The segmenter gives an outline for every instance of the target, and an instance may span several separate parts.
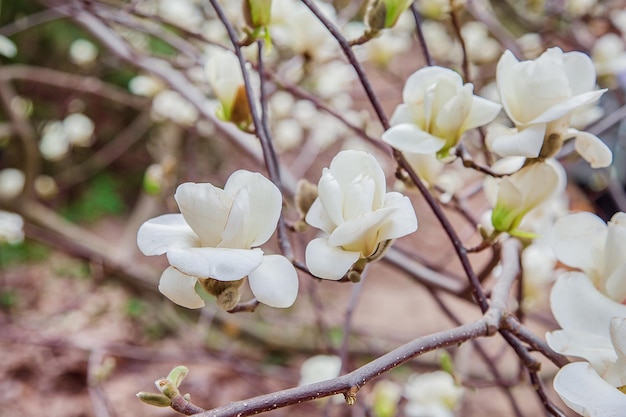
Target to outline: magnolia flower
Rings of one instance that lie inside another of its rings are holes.
[[[330,167],[324,169],[318,185],[319,195],[310,208],[305,218],[308,224],[325,232],[327,236],[311,240],[306,249],[306,264],[313,275],[323,278],[337,280],[344,276],[357,261],[372,258],[386,247],[388,241],[414,232],[417,228],[417,219],[409,199],[398,192],[386,192],[385,177],[381,167],[373,156],[365,152],[348,150],[338,153],[331,162]]]
[[[503,156],[522,156],[532,158],[554,156],[562,146],[562,140],[576,138],[575,147],[579,154],[594,167],[602,167],[610,165],[612,158],[612,153],[600,139],[589,133],[570,128],[570,119],[572,112],[597,101],[606,90],[594,90],[596,76],[593,64],[589,57],[579,52],[564,53],[558,48],[550,48],[535,60],[519,62],[510,51],[506,51],[498,61],[496,79],[504,110],[515,125],[514,129],[489,139],[490,146],[497,153]]]
[[[473,94],[473,84],[464,84],[460,75],[450,69],[434,66],[420,69],[408,78],[403,91],[403,103],[397,107],[390,121],[393,126],[382,135],[383,140],[400,151],[410,153],[436,153],[441,157],[446,157],[451,149],[457,145],[465,131],[485,124],[493,120],[500,111],[501,106]]]
[[[464,389],[456,384],[453,377],[448,373],[444,371],[436,371],[419,375],[415,374],[411,375],[406,384],[404,394],[408,401],[405,407],[405,412],[408,417],[454,417],[454,411],[459,404],[464,393]]]
[[[523,236],[528,234],[518,229],[526,214],[559,193],[559,189],[564,185],[558,172],[550,163],[542,162],[526,166],[511,175],[497,180],[497,188],[495,205],[492,213],[491,220],[495,230],[499,232],[505,232],[515,235]],[[495,194],[486,192],[487,197]]]
[[[81,113],[74,113],[67,116],[63,121],[63,128],[70,144],[77,146],[87,147],[91,145],[93,141],[93,136],[95,129],[95,124],[89,117]]]
[[[236,124],[248,124],[250,121],[250,114],[247,95],[245,89],[243,76],[238,58],[232,51],[224,50],[212,49],[206,64],[205,69],[208,82],[220,104],[218,115],[222,120],[230,121]]]
[[[574,363],[564,366],[555,377],[554,389],[568,406],[584,416],[600,417],[621,415],[626,407],[626,394],[620,391],[626,384],[626,306],[610,299],[595,288],[591,280],[581,272],[568,272],[559,277],[551,293],[550,299],[553,314],[562,329],[547,334],[546,339],[552,349],[563,354],[584,358],[590,363]]]
[[[216,282],[222,282],[222,289],[248,276],[251,290],[260,302],[275,307],[289,307],[296,299],[298,288],[297,274],[292,264],[281,255],[264,255],[259,246],[266,242],[273,233],[280,215],[282,199],[279,189],[259,173],[240,170],[231,175],[223,190],[207,183],[184,183],[179,186],[174,195],[182,214],[166,214],[147,221],[139,229],[137,239],[140,250],[147,256],[166,254],[170,265],[161,276],[159,290],[174,302],[188,308],[201,308],[205,303],[193,289],[198,281],[206,288]]]
[[[601,292],[615,301],[622,303],[626,301],[626,239],[626,213],[620,212],[614,215],[608,225],[596,215],[588,212],[581,212],[564,216],[556,222],[552,234],[552,247],[559,261],[571,267],[581,269]]]

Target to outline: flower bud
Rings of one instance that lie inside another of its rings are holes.
[[[238,304],[240,297],[239,289],[243,283],[243,279],[235,281],[219,281],[211,278],[199,280],[203,288],[208,292],[216,297],[217,305],[221,308],[226,311],[232,310]]]
[[[153,393],[149,392],[143,392],[143,391],[136,394],[136,395],[141,401],[150,405],[161,407],[168,407],[171,405],[171,401],[169,398],[162,394]]]
[[[252,28],[260,28],[269,25],[271,18],[271,12],[272,0],[244,0],[242,4],[243,12],[245,20],[248,26]]]
[[[187,375],[189,371],[187,367],[181,365],[172,369],[169,374],[167,378],[169,381],[173,382],[176,387],[178,388],[182,382],[183,380]]]
[[[368,26],[374,31],[393,27],[396,23],[400,16],[410,5],[413,1],[405,0],[371,0],[365,19]]]

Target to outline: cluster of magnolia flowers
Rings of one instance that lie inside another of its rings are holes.
[[[247,276],[251,290],[258,301],[273,307],[289,307],[294,303],[298,290],[297,272],[291,262],[282,255],[265,255],[260,246],[267,242],[276,228],[282,210],[282,195],[276,186],[261,174],[240,170],[232,174],[222,190],[210,184],[184,183],[179,186],[174,197],[182,213],[163,215],[145,222],[138,231],[137,239],[140,250],[147,255],[166,254],[170,265],[161,276],[159,290],[177,304],[190,308],[201,308],[205,303],[196,291],[196,283],[216,297],[218,305],[227,310],[234,308],[240,300],[239,288]],[[306,264],[312,274],[321,278],[337,280],[350,273],[360,274],[368,262],[378,260],[392,240],[410,234],[417,229],[417,218],[408,197],[396,192],[386,192],[385,176],[374,156],[362,151],[343,151],[338,154],[324,171],[318,185],[319,194],[312,204],[306,216],[307,223],[323,231],[324,235],[311,241],[306,248]]]

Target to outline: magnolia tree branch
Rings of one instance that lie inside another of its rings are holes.
[[[418,356],[427,352],[445,347],[459,344],[478,337],[487,336],[489,332],[487,324],[483,319],[454,328],[418,338],[398,348],[347,374],[334,379],[280,391],[228,404],[196,415],[196,417],[242,417],[269,411],[299,403],[338,394],[345,394],[348,400],[354,398],[360,388],[382,374],[409,361]]]

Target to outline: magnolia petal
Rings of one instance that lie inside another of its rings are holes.
[[[445,82],[438,82],[436,91],[438,94],[441,87],[447,93],[441,93],[447,100],[443,106],[437,108],[437,102],[433,103],[434,116],[437,117],[431,125],[431,131],[437,136],[446,139],[446,146],[450,147],[455,146],[462,133],[461,128],[465,121],[471,109],[472,103],[473,87],[470,83],[457,90],[447,91],[455,87]],[[455,95],[449,97],[444,96],[451,93]]]
[[[430,153],[436,153],[444,147],[446,142],[442,139],[434,136],[422,130],[418,127],[412,124],[400,124],[390,128],[382,134],[382,140],[391,146],[403,152],[427,154]]]
[[[340,184],[341,190],[345,193],[351,183],[357,178],[361,176],[369,176],[374,182],[374,196],[372,206],[374,208],[382,207],[383,202],[386,189],[386,181],[385,174],[374,156],[364,151],[347,150],[339,152],[332,160],[329,169]],[[337,195],[332,197],[336,199]]]
[[[617,355],[617,359],[603,376],[606,381],[616,386],[622,386],[626,385],[626,317],[616,317],[611,320],[610,327],[611,342]]]
[[[216,246],[221,239],[221,235],[226,224],[233,200],[232,196],[220,189],[208,183],[184,183],[179,185],[174,196],[184,218],[194,232],[199,236],[201,241],[204,246]]]
[[[596,371],[588,364],[584,362],[566,364],[555,376],[553,384],[555,390],[564,402],[574,411],[586,417],[617,417],[622,416],[626,407],[626,395],[600,377]]]
[[[604,89],[605,90],[596,90],[587,92],[570,98],[557,104],[552,106],[540,115],[527,123],[529,124],[546,123],[560,119],[576,109],[595,102],[608,90]]]
[[[564,70],[568,80],[573,95],[577,95],[591,91],[595,88],[596,78],[596,70],[592,59],[586,54],[576,51],[572,51],[562,55]]]
[[[305,217],[306,223],[325,232],[329,234],[336,228],[336,225],[328,215],[321,202],[318,197],[313,203],[309,209]]]
[[[420,105],[403,103],[397,106],[392,115],[390,119],[390,125],[393,126],[405,123],[417,125],[421,128],[425,128],[425,120],[424,109],[423,105]]]
[[[424,96],[429,88],[437,83],[441,80],[445,80],[459,87],[463,85],[463,81],[460,75],[451,69],[437,66],[428,66],[417,71],[407,78],[403,91],[403,101],[406,103],[418,103],[422,101]]]
[[[249,236],[245,233],[248,227],[250,212],[249,198],[250,190],[247,186],[238,190],[234,196],[233,202],[229,213],[227,222],[221,235],[221,241],[216,246],[220,248],[247,249],[251,248]]]
[[[501,57],[498,62],[496,70],[496,82],[502,104],[508,116],[512,119],[514,123],[518,124],[518,121],[513,118],[513,108],[517,107],[514,91],[515,90],[510,87],[515,85],[515,81],[513,78],[514,73],[513,69],[519,62],[510,50],[506,50]]]
[[[538,156],[543,145],[544,137],[546,130],[546,124],[534,124],[516,133],[494,137],[491,141],[491,147],[493,151],[501,156],[522,156],[530,158],[534,158]]]
[[[293,265],[284,256],[278,255],[268,255],[263,257],[261,265],[249,274],[249,284],[252,292],[259,302],[277,308],[286,308],[291,306],[295,302],[298,292],[299,283],[297,273]]]
[[[568,133],[575,134],[575,140],[574,144],[577,152],[582,158],[589,162],[592,168],[603,168],[611,165],[613,157],[612,152],[608,146],[599,138],[591,133],[579,131],[572,129],[568,129]]]
[[[610,299],[596,289],[591,281],[585,274],[578,272],[567,272],[560,276],[553,287],[550,296],[550,300],[552,312],[560,327],[568,331],[581,331],[596,334],[608,338],[610,322],[613,317],[626,317],[626,306],[616,302]]]
[[[200,248],[172,248],[166,254],[171,265],[183,273],[201,278],[212,278],[221,281],[234,281],[243,278],[255,269],[261,264],[263,256],[262,250],[257,248],[253,249],[241,249],[219,248],[204,247]]]
[[[329,168],[324,168],[322,175],[318,184],[318,200],[321,204],[323,209],[330,219],[335,225],[341,224],[344,220],[343,209],[343,194],[341,185]]]
[[[365,252],[362,254],[366,256],[370,253],[364,253],[373,248],[368,246],[372,246],[381,241],[378,238],[379,234],[378,231],[382,224],[387,221],[398,208],[390,207],[371,212],[351,220],[346,221],[337,227],[333,233],[329,237],[329,245],[336,246],[346,246],[346,245],[358,247]],[[350,250],[358,250],[351,247]]]
[[[248,208],[247,219],[244,230],[246,244],[250,247],[259,246],[266,242],[271,237],[275,230],[282,208],[282,196],[280,190],[268,179],[260,173],[255,173],[244,170],[239,170],[231,174],[223,189],[231,195],[235,196],[239,190],[246,188],[249,190],[246,195]]]
[[[373,179],[367,176],[360,176],[349,185],[348,189],[344,190],[344,204],[343,211],[345,219],[352,219],[370,212],[373,210],[378,209],[378,207],[373,207],[373,202],[375,190],[375,185]]]
[[[166,252],[173,247],[182,247],[187,248],[199,246],[200,243],[198,237],[186,222],[181,214],[165,214],[149,220],[143,223],[139,229],[137,235],[137,244],[141,252],[146,256],[160,255]]]
[[[181,306],[192,309],[202,308],[205,304],[201,297],[196,292],[194,288],[198,278],[180,272],[172,267],[168,267],[161,276],[158,288],[160,292],[173,302]]]
[[[499,104],[478,96],[473,96],[471,108],[469,113],[461,129],[463,131],[469,130],[486,124],[494,120],[503,107]]]
[[[397,192],[390,192],[386,194],[385,208],[394,208],[396,209],[379,231],[378,241],[382,241],[398,238],[407,235],[416,231],[418,227],[418,221],[412,204],[409,198]]]
[[[603,277],[605,278],[604,287],[604,291],[609,297],[615,301],[622,303],[626,300],[626,279],[624,279],[626,276],[626,260],[623,258],[621,258],[622,264],[613,271],[608,277]]]
[[[307,246],[305,253],[306,264],[310,272],[315,276],[326,279],[334,280],[338,280],[342,278],[359,258],[360,252],[346,251],[336,246],[329,246],[327,238],[318,238],[311,241]]]
[[[601,373],[605,372],[617,358],[612,344],[610,339],[604,336],[586,332],[566,330],[558,330],[546,334],[546,340],[551,349],[561,354],[585,359],[590,362],[595,370]]]
[[[607,234],[607,227],[603,220],[594,214],[587,212],[580,212],[564,216],[557,220],[552,230],[551,238],[551,245],[557,258],[563,263],[571,267],[579,268],[591,275],[594,270],[603,267],[597,263],[603,250]]]

